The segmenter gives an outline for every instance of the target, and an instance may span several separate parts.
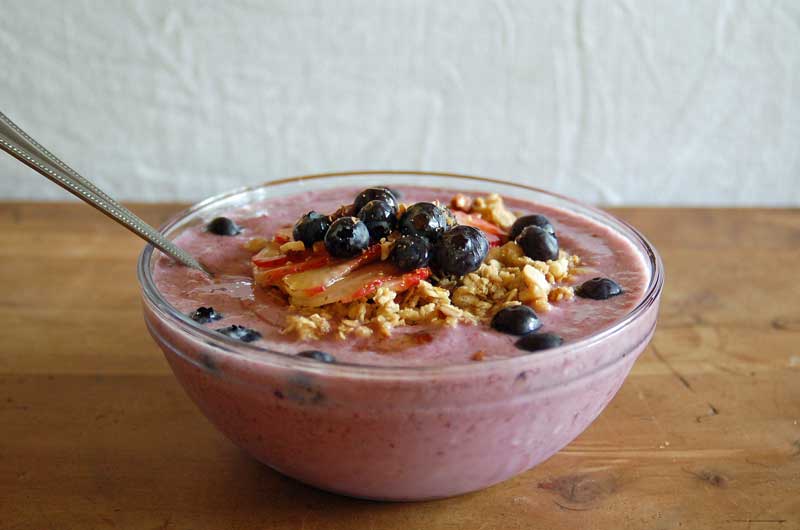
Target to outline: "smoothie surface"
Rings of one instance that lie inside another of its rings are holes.
[[[236,324],[257,330],[263,335],[254,345],[286,353],[315,349],[331,353],[341,362],[371,365],[440,365],[470,363],[479,351],[480,357],[487,360],[532,354],[515,347],[516,337],[500,333],[485,324],[471,325],[460,324],[456,327],[419,325],[395,328],[391,337],[348,338],[341,340],[332,335],[319,340],[303,341],[281,333],[287,312],[286,303],[272,292],[254,285],[251,273],[251,252],[243,247],[253,237],[270,237],[279,229],[290,226],[307,211],[331,212],[353,199],[359,188],[338,188],[269,199],[217,214],[233,219],[243,230],[237,236],[219,236],[206,231],[203,223],[189,227],[175,237],[175,242],[197,258],[215,274],[213,278],[173,262],[169,257],[161,255],[157,258],[153,274],[156,286],[166,300],[182,313],[187,314],[202,306],[213,308],[224,317],[205,326],[214,329]],[[626,315],[640,302],[649,281],[649,274],[643,257],[633,244],[612,229],[587,217],[564,210],[504,196],[506,206],[518,215],[533,213],[545,215],[555,227],[560,248],[581,257],[581,274],[573,278],[572,286],[598,276],[612,278],[624,289],[624,294],[604,300],[595,300],[577,297],[553,303],[552,310],[538,314],[543,324],[541,331],[556,333],[569,343],[608,327]],[[457,191],[398,186],[404,203],[437,200],[446,204]]]

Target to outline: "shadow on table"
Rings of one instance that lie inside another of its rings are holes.
[[[327,516],[388,513],[401,513],[408,510],[418,511],[421,506],[433,507],[460,499],[466,500],[470,495],[448,499],[420,502],[391,502],[360,499],[327,492],[304,484],[282,474],[257,461],[245,453],[232,448],[238,455],[230,460],[232,477],[236,477],[236,483],[226,485],[226,491],[234,487],[237,494],[238,508],[250,510],[254,513],[299,513],[321,511]]]

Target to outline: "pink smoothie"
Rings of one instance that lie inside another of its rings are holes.
[[[145,321],[182,385],[208,418],[237,445],[276,470],[323,489],[366,498],[410,500],[450,496],[486,487],[530,468],[559,450],[587,427],[611,399],[654,332],[660,288],[659,260],[619,231],[582,214],[507,198],[512,210],[545,214],[555,226],[561,247],[581,257],[588,268],[586,278],[606,275],[623,286],[626,294],[603,301],[580,299],[556,304],[551,312],[542,314],[543,329],[564,336],[565,347],[532,354],[514,348],[514,339],[479,325],[429,329],[432,341],[397,350],[332,339],[301,344],[279,333],[283,310],[252,286],[249,276],[250,253],[240,247],[249,237],[268,236],[310,209],[331,211],[354,196],[356,189],[338,189],[251,203],[247,208],[213,214],[230,216],[245,229],[238,237],[219,237],[202,231],[206,217],[176,236],[177,242],[217,273],[212,280],[161,257],[153,264],[153,281],[165,300],[185,315],[200,306],[212,306],[226,317],[205,327],[239,324],[259,330],[264,338],[252,345],[288,353],[315,348],[333,353],[339,361],[373,366],[343,366],[223,344],[169,313],[163,303],[146,294],[144,300]],[[401,187],[404,202],[447,200],[456,192]],[[636,317],[588,340],[581,339],[612,326],[638,306]],[[468,360],[477,349],[488,353],[484,363]]]
[[[375,365],[438,365],[468,362],[476,351],[487,352],[487,360],[527,354],[514,347],[515,337],[499,333],[484,325],[452,328],[437,326],[415,326],[397,330],[392,340],[358,339],[351,337],[345,342],[332,337],[317,341],[303,342],[279,333],[287,310],[270,295],[252,284],[250,260],[252,253],[243,249],[243,244],[255,236],[271,237],[277,229],[291,225],[309,209],[325,212],[351,201],[358,189],[335,189],[265,201],[225,213],[244,229],[239,236],[220,236],[207,232],[202,223],[185,231],[174,240],[216,274],[213,278],[178,265],[166,256],[158,260],[154,276],[158,288],[179,311],[187,314],[201,306],[212,306],[226,318],[209,324],[213,329],[236,323],[259,331],[264,337],[258,344],[266,348],[288,353],[311,349],[323,350],[333,354],[342,362]],[[581,257],[583,274],[577,277],[575,284],[597,276],[611,277],[624,288],[624,295],[601,301],[579,298],[555,303],[551,311],[540,314],[544,331],[557,333],[567,341],[573,341],[607,327],[631,310],[640,300],[649,279],[643,259],[630,242],[607,227],[582,216],[540,205],[506,199],[509,208],[522,214],[537,213],[546,215],[554,225],[561,248]],[[401,187],[404,203],[439,200],[447,204],[454,192]],[[402,338],[414,334],[414,340]]]

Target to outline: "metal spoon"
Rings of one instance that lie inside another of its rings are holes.
[[[0,148],[24,164],[33,169],[87,203],[96,208],[180,263],[208,274],[207,270],[193,257],[169,240],[162,234],[76,172],[42,146],[16,125],[4,114],[0,111]]]

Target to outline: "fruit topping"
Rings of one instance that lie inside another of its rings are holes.
[[[538,214],[532,214],[517,218],[511,227],[509,233],[509,239],[516,239],[527,226],[538,226],[555,237],[555,230],[553,226],[545,216]]]
[[[380,286],[385,286],[396,292],[401,292],[417,284],[430,276],[430,270],[426,268],[419,269],[403,274],[392,264],[385,262],[381,262],[365,266],[352,272],[314,294],[310,290],[288,291],[291,297],[291,303],[297,306],[316,307],[336,302],[346,303],[355,300],[372,296]]]
[[[323,240],[327,231],[331,225],[331,221],[329,217],[312,210],[301,217],[294,226],[292,234],[295,241],[302,241],[306,248],[311,248],[315,242]]]
[[[522,248],[526,256],[534,260],[540,261],[557,260],[559,253],[559,247],[557,239],[551,234],[539,226],[531,225],[524,228],[515,240],[518,245]]]
[[[368,188],[360,192],[356,197],[353,204],[356,215],[369,202],[375,200],[380,200],[386,202],[396,212],[399,204],[397,199],[393,193],[388,188],[382,187],[375,187],[371,188]]]
[[[367,226],[357,218],[351,217],[342,217],[333,222],[324,237],[325,247],[332,256],[343,258],[353,257],[362,252],[369,244],[370,235]]]
[[[581,297],[598,300],[604,300],[624,293],[623,289],[614,281],[608,278],[603,278],[597,277],[583,283],[575,290],[575,294]]]
[[[535,331],[541,327],[541,322],[535,312],[529,307],[525,305],[518,305],[504,308],[494,315],[490,325],[496,330],[505,333],[515,335],[526,335]]]
[[[380,287],[384,287],[396,293],[403,292],[416,285],[422,280],[427,279],[431,274],[430,269],[426,267],[417,269],[407,273],[401,274],[395,270],[388,271],[388,274],[385,270],[367,277],[364,285],[353,293],[344,297],[341,301],[347,302],[373,296]]]
[[[456,195],[447,207],[433,201],[399,205],[397,195],[386,187],[371,187],[360,192],[352,204],[344,205],[328,216],[311,210],[290,227],[281,228],[270,238],[253,238],[246,248],[252,252],[253,278],[258,286],[275,288],[266,292],[288,307],[283,333],[295,334],[302,340],[315,340],[332,333],[342,340],[349,336],[387,338],[395,326],[452,325],[461,322],[489,324],[498,331],[519,336],[534,334],[542,325],[536,313],[547,312],[553,303],[574,297],[573,287],[561,285],[581,262],[579,258],[560,251],[552,224],[542,215],[529,215],[517,221],[498,194],[471,199],[463,195]],[[238,325],[218,330],[242,341],[258,340],[258,333]],[[605,295],[589,282],[580,287],[588,298],[612,296],[622,291],[617,285]],[[310,351],[297,354],[328,362],[324,352]],[[197,318],[206,318],[199,309]]]
[[[370,235],[370,243],[378,243],[382,238],[388,237],[395,228],[397,223],[396,208],[384,200],[380,200],[376,199],[369,202],[361,208],[358,214],[358,218],[366,225]]]
[[[445,232],[449,228],[447,216],[443,209],[433,203],[425,202],[420,202],[410,206],[403,215],[399,223],[399,229],[402,234],[407,235],[416,235],[424,237],[433,242],[437,241]]]
[[[297,356],[316,360],[325,363],[335,363],[336,361],[335,357],[329,353],[317,350],[308,350],[306,351],[302,351],[297,354]]]
[[[198,307],[196,310],[189,314],[189,317],[193,320],[199,323],[204,324],[219,320],[223,318],[222,314],[215,311],[213,307]]]
[[[393,247],[389,258],[391,262],[403,271],[408,271],[427,266],[431,257],[431,246],[426,238],[416,235],[405,235],[396,240]]]
[[[563,339],[558,335],[551,333],[531,333],[517,340],[516,344],[517,348],[527,351],[532,352],[558,347],[563,343]]]
[[[380,245],[374,245],[351,260],[339,260],[327,262],[321,266],[290,274],[282,277],[282,287],[291,295],[312,296],[321,292],[331,285],[340,280],[356,269],[379,259],[381,251]]]
[[[479,268],[488,253],[489,245],[487,238],[482,231],[471,226],[459,225],[446,232],[436,246],[434,252],[435,268],[440,274],[462,276]]]
[[[276,267],[272,268],[257,266],[254,271],[254,279],[257,284],[263,286],[275,285],[288,275],[309,270],[321,268],[330,263],[332,260],[331,256],[327,254],[311,255],[302,261],[297,262],[287,261]]]
[[[226,217],[217,217],[208,223],[206,227],[207,231],[216,235],[225,236],[234,236],[241,233],[241,228],[232,220]]]
[[[239,325],[233,325],[216,329],[216,331],[231,338],[247,343],[255,341],[261,338],[261,333],[252,329]]]

